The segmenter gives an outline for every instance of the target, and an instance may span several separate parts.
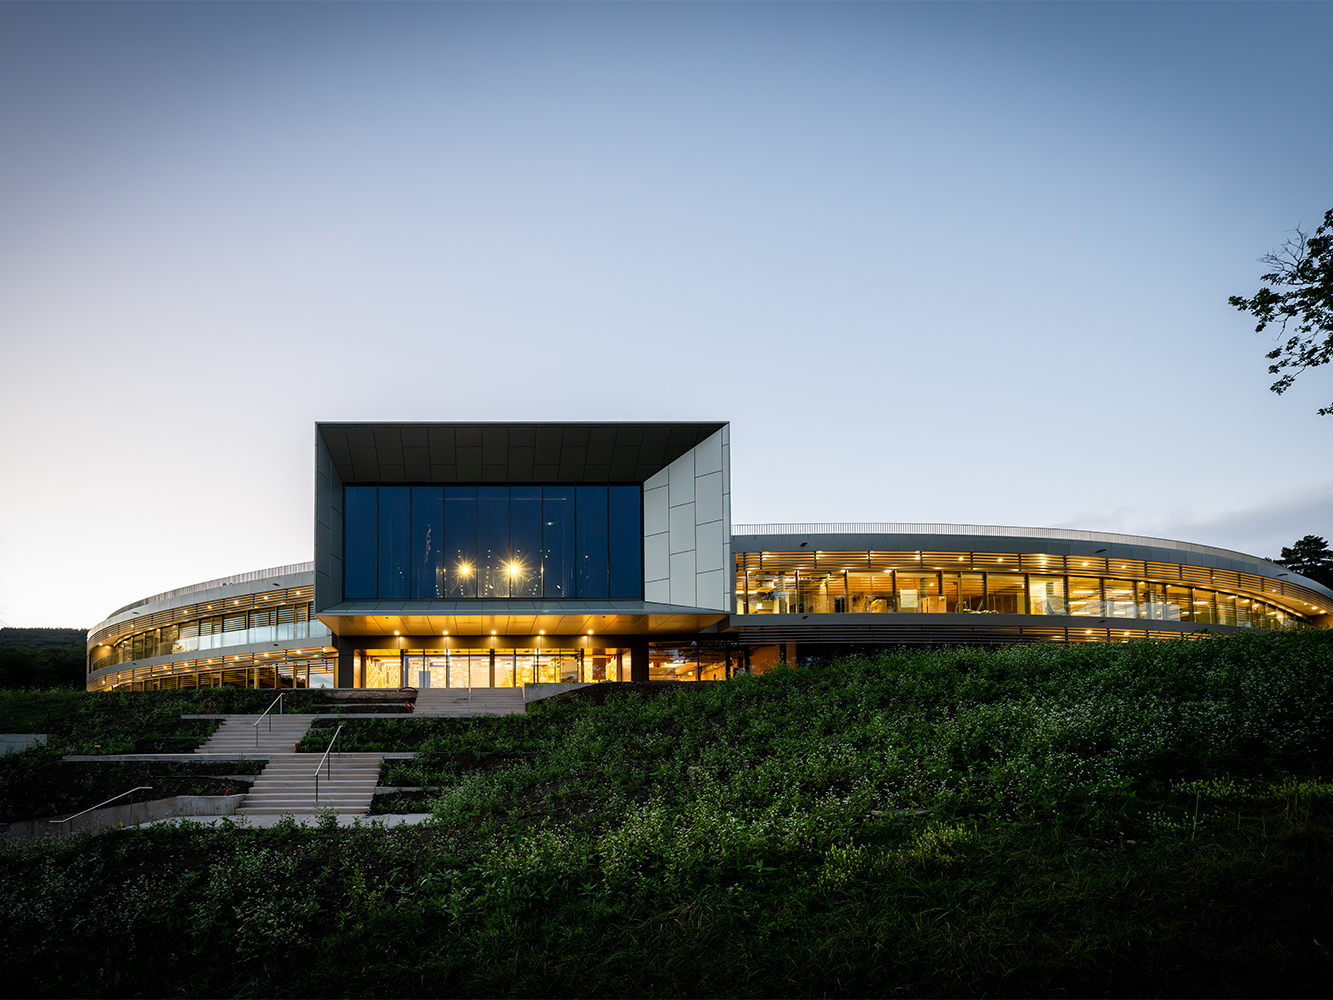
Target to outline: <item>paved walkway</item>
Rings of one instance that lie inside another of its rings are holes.
[[[226,822],[255,829],[267,829],[277,825],[286,815],[290,815],[297,824],[303,826],[317,826],[324,818],[310,813],[296,814],[283,814],[272,813],[250,814],[242,812],[235,817],[203,816],[186,816],[140,824],[147,826],[186,820],[192,823],[219,825]],[[343,813],[334,815],[339,827],[382,825],[386,828],[407,825],[419,825],[432,819],[432,813],[410,814],[356,815]]]

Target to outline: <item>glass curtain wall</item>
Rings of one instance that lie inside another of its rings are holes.
[[[399,686],[403,677],[407,686],[439,688],[479,688],[520,686],[525,683],[596,682],[628,679],[627,651],[620,649],[518,649],[402,653],[399,669],[399,654],[392,651],[366,651],[366,687]]]
[[[345,486],[344,596],[348,599],[479,599],[546,598],[585,599],[642,597],[642,499],[640,486]]]
[[[1114,574],[1134,571],[1207,577],[1207,570],[1169,564],[1137,563],[1069,557],[1071,575],[1060,573],[1066,557],[1045,555],[973,554],[971,559],[951,553],[738,553],[736,587],[738,614],[913,613],[984,613],[1074,616],[1195,622],[1262,628],[1282,628],[1302,620],[1284,608],[1256,598],[1211,587],[1169,584]],[[878,558],[898,566],[851,568],[846,563],[873,564]],[[946,565],[970,562],[970,569],[954,571]],[[1038,572],[1014,572],[1031,566]]]

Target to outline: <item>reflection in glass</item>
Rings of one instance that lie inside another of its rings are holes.
[[[1047,615],[1065,615],[1069,614],[1065,591],[1065,579],[1061,577],[1049,577],[1029,576],[1029,613]]]
[[[1100,578],[1069,577],[1069,601],[1072,615],[1103,617],[1101,583]]]
[[[608,492],[609,554],[610,597],[639,599],[643,596],[641,488],[636,486],[610,486]]]
[[[576,491],[576,522],[577,596],[582,599],[606,598],[608,594],[608,529],[607,488],[603,486],[577,486]]]
[[[574,598],[575,551],[574,488],[546,487],[543,491],[543,566],[544,596],[548,598]]]
[[[476,487],[444,487],[445,515],[445,556],[446,594],[449,599],[464,599],[477,597],[477,568]]]
[[[1182,587],[1168,586],[1166,590],[1167,596],[1167,620],[1193,621],[1192,595],[1190,587]]]
[[[344,598],[349,600],[362,599],[374,599],[377,595],[377,527],[378,521],[377,486],[347,486],[344,495]]]
[[[443,488],[438,486],[412,487],[411,495],[412,509],[412,540],[411,544],[412,564],[411,596],[416,599],[444,598],[444,555]]]
[[[541,583],[542,487],[511,487],[510,492],[511,571],[510,594],[511,598],[538,598],[542,596]]]
[[[509,487],[477,487],[477,523],[478,597],[490,599],[500,599],[509,597],[510,563],[509,540]]]
[[[406,487],[381,487],[379,491],[379,577],[378,598],[383,599],[404,599],[410,596],[408,573],[410,558],[410,489]]]
[[[1135,586],[1130,580],[1103,580],[1105,611],[1107,616],[1121,618],[1139,618],[1139,610]]]

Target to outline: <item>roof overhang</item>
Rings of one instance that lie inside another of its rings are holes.
[[[642,483],[722,428],[725,421],[666,423],[318,423],[316,427],[342,483]]]

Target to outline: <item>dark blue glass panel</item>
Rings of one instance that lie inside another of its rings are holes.
[[[610,486],[608,490],[609,558],[609,596],[613,598],[626,598],[641,599],[643,592],[641,502],[641,486]]]
[[[510,487],[510,530],[512,575],[510,583],[510,598],[541,598],[542,500],[542,487]]]
[[[509,594],[509,487],[477,487],[477,510],[478,596],[482,598],[507,598]]]
[[[578,486],[577,491],[577,528],[576,535],[577,557],[577,596],[581,599],[604,598],[608,596],[608,495],[606,486]]]
[[[445,564],[446,596],[450,599],[476,598],[477,560],[476,487],[444,487],[445,516]]]
[[[344,490],[344,600],[373,599],[377,597],[377,486],[347,486]]]
[[[411,596],[415,599],[440,598],[444,596],[444,559],[443,487],[413,487],[411,491],[412,515],[411,564]]]
[[[406,487],[394,487],[380,486],[379,491],[379,586],[378,599],[404,599],[409,597],[410,535],[410,489]]]
[[[543,492],[543,596],[547,598],[574,598],[575,544],[574,487],[544,487]]]

